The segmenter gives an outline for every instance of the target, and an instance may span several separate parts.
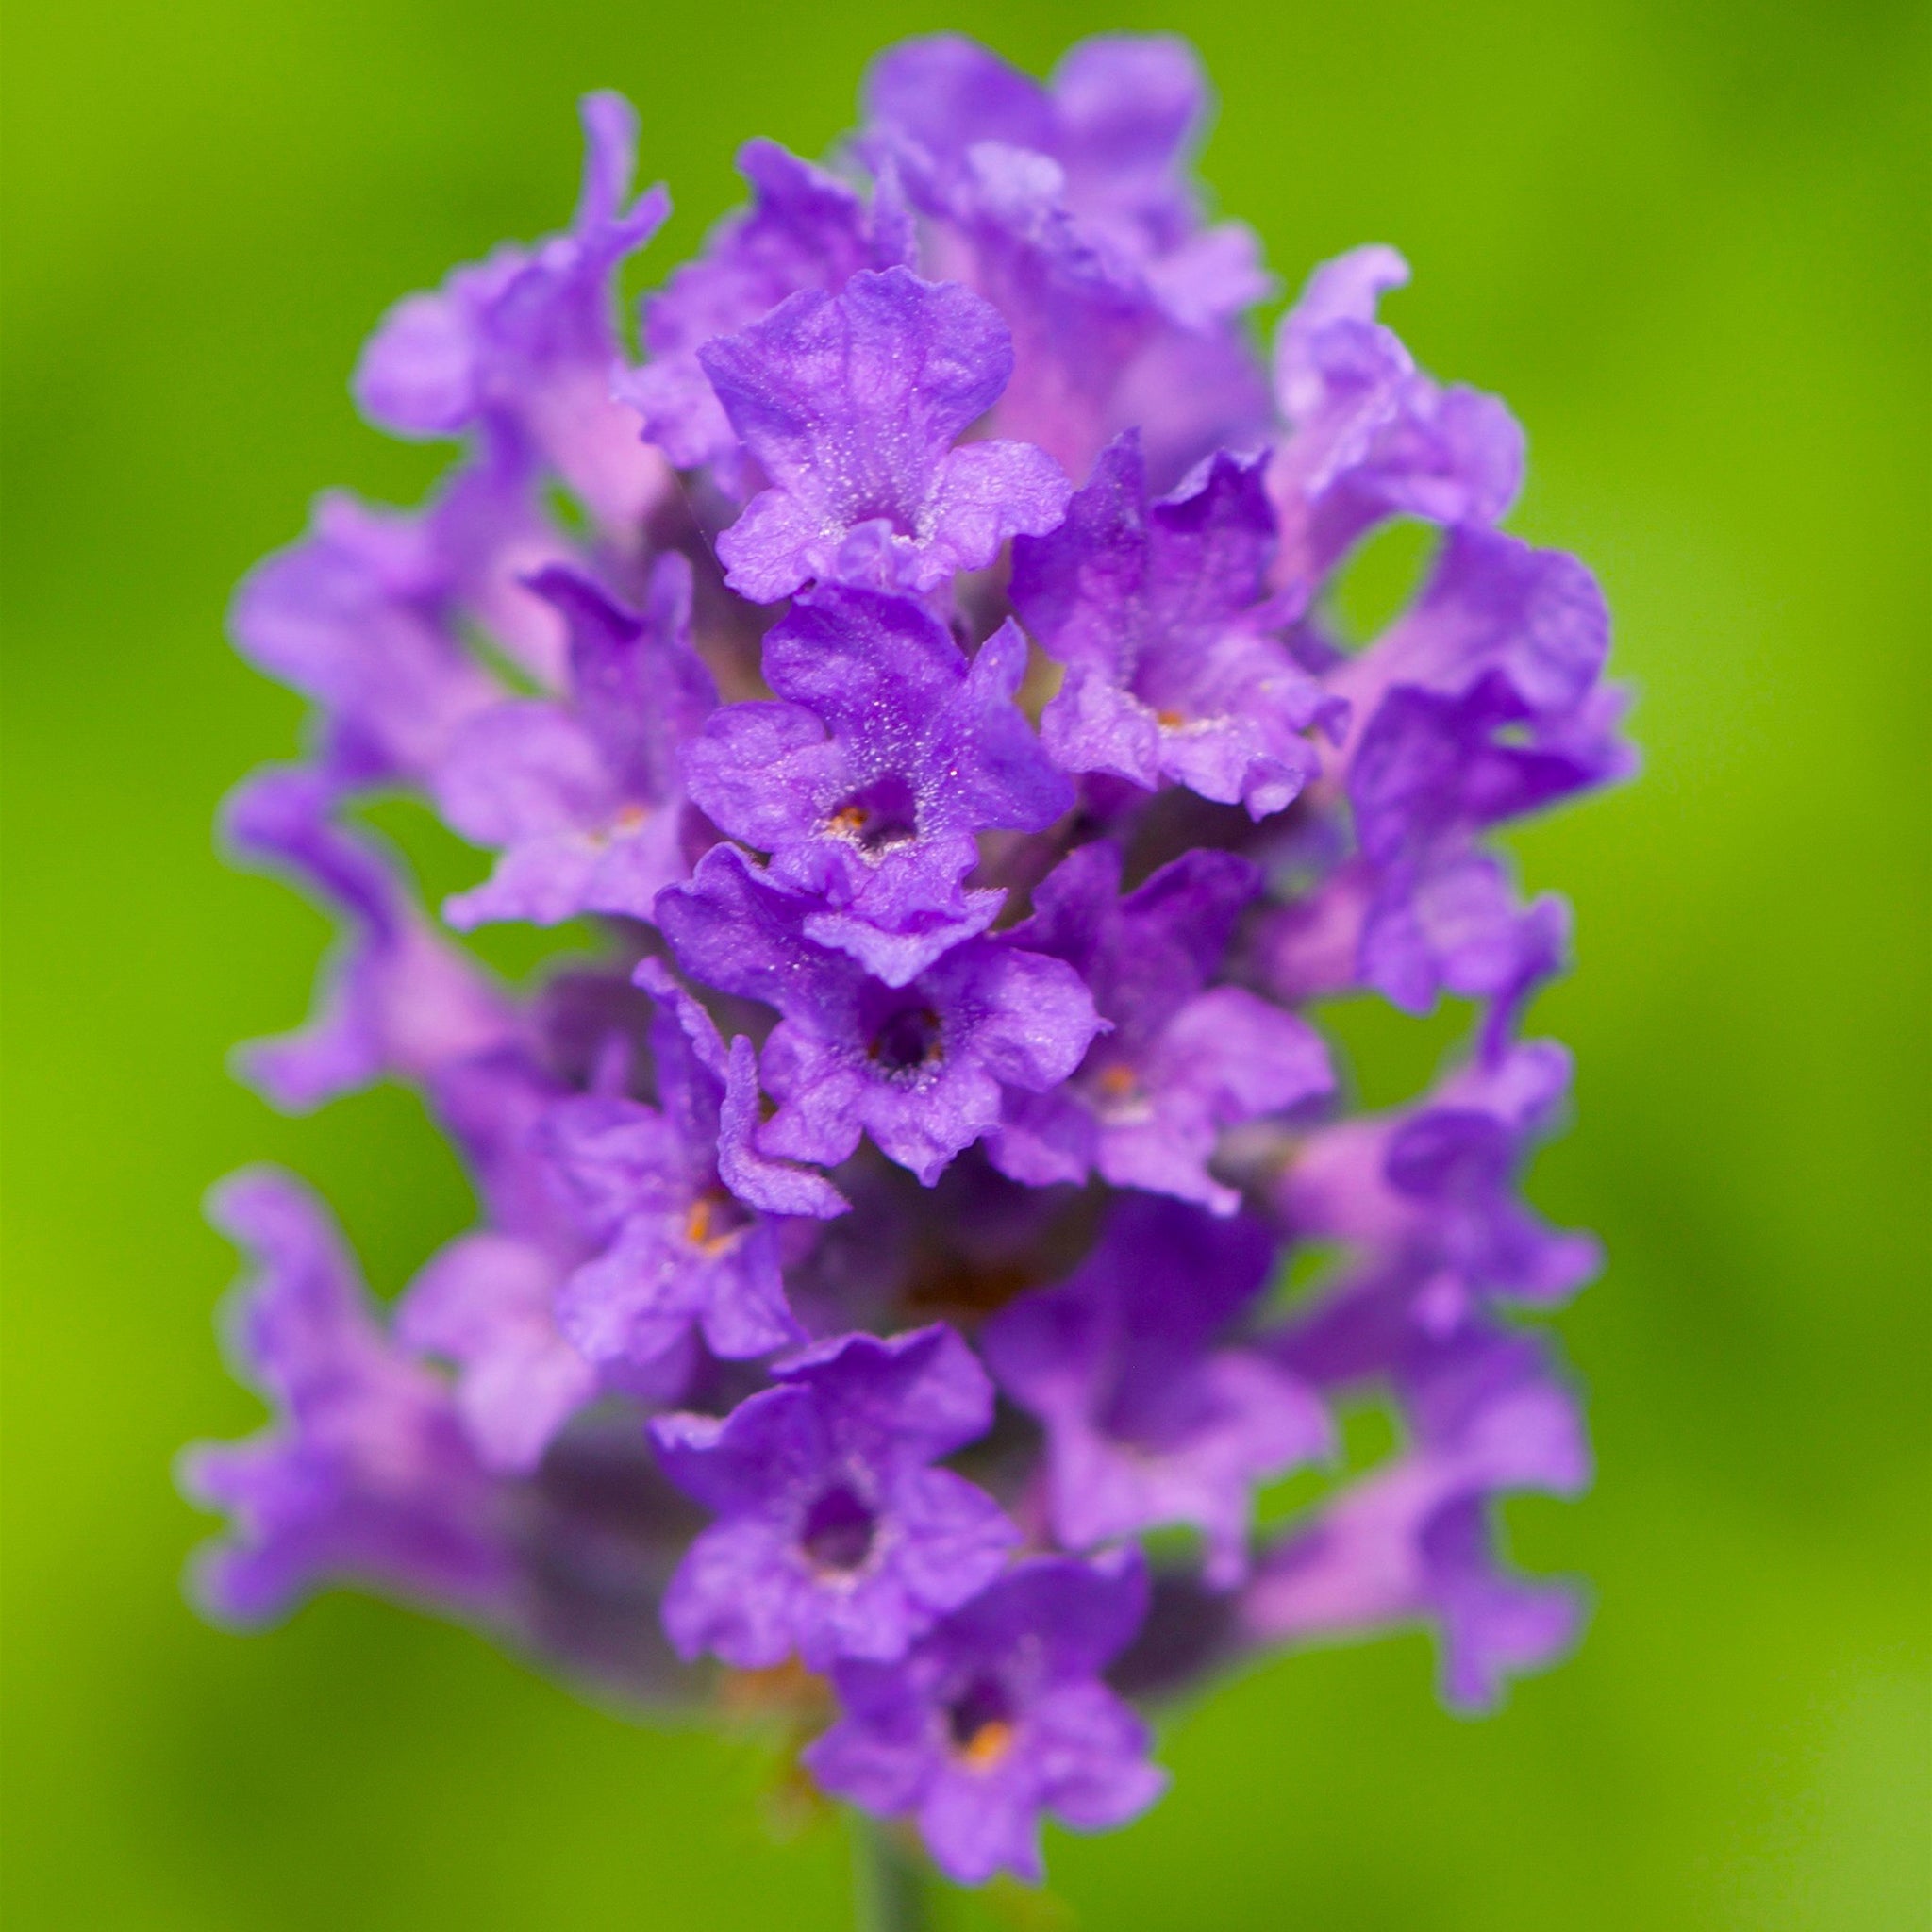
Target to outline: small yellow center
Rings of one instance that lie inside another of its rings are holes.
[[[685,1239],[690,1245],[707,1254],[716,1254],[730,1244],[738,1232],[727,1223],[722,1227],[717,1225],[718,1210],[724,1204],[721,1196],[708,1193],[699,1196],[692,1202],[688,1212],[684,1231]]]
[[[1158,724],[1164,729],[1172,730],[1181,728],[1187,721],[1183,712],[1171,708],[1159,709],[1156,714]]]
[[[977,1727],[971,1736],[958,1750],[958,1755],[964,1763],[975,1771],[986,1771],[1001,1761],[1012,1745],[1016,1727],[1010,1723],[1001,1720],[990,1720]]]

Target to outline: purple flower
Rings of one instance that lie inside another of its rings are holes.
[[[1229,1213],[1239,1197],[1208,1171],[1222,1129],[1307,1102],[1333,1085],[1325,1047],[1307,1024],[1238,987],[1203,988],[1219,965],[1237,914],[1260,886],[1257,869],[1235,854],[1200,849],[1169,863],[1125,898],[1119,897],[1119,848],[1103,841],[1072,853],[1036,891],[1034,917],[1012,932],[1012,942],[1066,960],[1081,974],[1109,1029],[1094,1041],[1072,1080],[1041,1093],[1010,1092],[990,1153],[1005,1173],[1034,1185],[1082,1180],[1095,1169],[1110,1183],[1174,1195]]]
[[[975,833],[992,827],[1041,831],[1073,804],[1073,787],[1050,765],[1013,697],[1026,668],[1025,641],[1007,624],[967,661],[943,627],[913,603],[862,591],[827,589],[798,604],[765,640],[764,675],[784,703],[745,703],[716,711],[688,755],[691,795],[723,831],[771,855],[770,875],[826,900],[805,926],[810,938],[848,953],[879,976],[900,983],[923,970],[951,944],[986,927],[1004,895],[960,889],[979,857]]]
[[[1480,1710],[1498,1701],[1506,1676],[1544,1666],[1571,1645],[1581,1620],[1576,1591],[1565,1585],[1524,1582],[1500,1568],[1492,1552],[1491,1499],[1504,1491],[1530,1489],[1573,1495],[1588,1481],[1589,1459],[1574,1401],[1551,1374],[1541,1348],[1527,1338],[1473,1328],[1445,1342],[1418,1342],[1397,1365],[1397,1385],[1413,1442],[1395,1461],[1343,1491],[1307,1528],[1291,1533],[1266,1556],[1242,1598],[1241,1618],[1252,1640],[1267,1641],[1337,1634],[1380,1624],[1427,1619],[1441,1630],[1443,1697],[1458,1709]]]
[[[1373,878],[1358,944],[1362,977],[1409,1010],[1427,1007],[1439,984],[1462,993],[1500,996],[1550,968],[1562,945],[1561,917],[1547,901],[1517,913],[1499,863],[1473,846],[1478,832],[1629,773],[1630,756],[1615,736],[1623,697],[1595,684],[1607,649],[1607,616],[1594,580],[1574,558],[1488,531],[1460,531],[1449,538],[1419,604],[1371,649],[1341,669],[1330,684],[1349,697],[1358,722],[1343,753],[1357,839]]]
[[[408,296],[390,312],[364,352],[354,380],[357,399],[370,419],[402,436],[440,437],[473,431],[549,463],[613,533],[628,529],[670,481],[661,458],[638,441],[635,422],[611,397],[611,375],[621,346],[613,322],[615,266],[654,234],[669,213],[669,198],[659,186],[625,208],[634,165],[637,117],[622,97],[606,92],[586,96],[582,111],[588,147],[582,195],[570,231],[529,249],[505,245],[483,263],[457,270],[439,292]]]
[[[804,1755],[820,1784],[877,1814],[911,1813],[940,1868],[958,1883],[977,1884],[1003,1869],[1035,1881],[1042,1874],[1038,1828],[1043,1812],[1080,1831],[1107,1829],[1128,1822],[1159,1796],[1166,1775],[1147,1761],[1147,1727],[1100,1680],[1100,1671],[1129,1643],[1145,1611],[1146,1575],[1134,1552],[1090,1563],[1045,1557],[1024,1562],[932,1631],[896,1663],[841,1662],[834,1674],[843,1716]]]
[[[1491,854],[1465,846],[1426,849],[1382,873],[1361,861],[1341,869],[1315,898],[1288,908],[1266,924],[1257,945],[1257,974],[1276,996],[1296,1001],[1355,987],[1372,988],[1406,1012],[1426,1013],[1441,991],[1491,1003],[1486,1036],[1501,1040],[1531,991],[1563,966],[1569,936],[1568,905],[1557,894],[1542,894],[1524,905],[1516,894],[1508,866]]]
[[[1372,864],[1387,873],[1410,853],[1517,818],[1620,774],[1624,758],[1610,732],[1616,714],[1612,706],[1591,706],[1585,715],[1550,721],[1525,718],[1494,685],[1486,684],[1463,697],[1448,697],[1405,685],[1386,695],[1355,748],[1349,770],[1349,793],[1360,847]]]
[[[337,788],[303,768],[265,768],[240,786],[225,807],[224,828],[231,849],[252,861],[285,869],[348,922],[339,956],[325,967],[314,1015],[298,1033],[244,1046],[238,1057],[244,1074],[277,1106],[299,1112],[391,1074],[419,1080],[434,1077],[454,1062],[489,1051],[514,1038],[515,1018],[473,966],[426,924],[378,848],[332,823]]]
[[[211,1195],[210,1215],[252,1257],[258,1272],[234,1311],[233,1342],[240,1372],[274,1401],[277,1418],[268,1430],[244,1443],[195,1446],[183,1457],[180,1481],[192,1499],[232,1519],[229,1540],[202,1553],[197,1565],[198,1595],[212,1614],[242,1623],[269,1619],[319,1584],[351,1581],[469,1613],[497,1612],[510,1568],[498,1491],[474,1457],[443,1384],[392,1347],[377,1327],[368,1298],[323,1210],[299,1183],[267,1169],[232,1176]]]
[[[1098,36],[1071,51],[1047,89],[959,35],[937,35],[901,46],[876,63],[867,85],[868,151],[903,179],[937,228],[933,253],[999,307],[1016,330],[1017,372],[995,417],[999,427],[1047,448],[1077,475],[1109,436],[1132,425],[1144,429],[1161,476],[1171,479],[1221,442],[1258,443],[1266,431],[1266,398],[1233,315],[1271,291],[1252,232],[1236,222],[1205,228],[1185,166],[1206,117],[1207,95],[1196,59],[1185,43],[1167,36]]]
[[[784,1298],[777,1232],[767,1213],[826,1216],[842,1212],[843,1203],[829,1182],[763,1157],[752,1144],[758,1106],[750,1041],[740,1039],[727,1053],[708,1013],[651,961],[639,974],[664,1004],[650,1032],[659,1106],[652,1108],[617,1093],[591,1093],[563,1100],[551,1109],[539,1131],[541,1147],[594,1255],[572,1272],[558,1299],[562,1333],[592,1362],[648,1368],[686,1345],[696,1328],[716,1356],[737,1359],[767,1355],[800,1338]]]
[[[641,335],[652,360],[620,379],[618,393],[642,416],[644,434],[681,468],[712,464],[714,476],[741,458],[740,444],[696,354],[707,341],[748,328],[787,297],[806,290],[838,291],[855,273],[911,263],[912,236],[904,213],[883,191],[870,211],[852,187],[768,141],[757,140],[741,149],[737,164],[754,190],[752,206],[722,225],[700,259],[680,269],[643,305]]]
[[[1241,804],[1257,820],[1290,804],[1318,766],[1315,750],[1303,734],[1313,724],[1336,731],[1347,712],[1265,632],[1260,600],[1274,533],[1259,462],[1219,454],[1170,496],[1149,506],[1138,438],[1129,433],[1109,445],[1058,531],[1016,545],[1012,590],[1015,607],[1044,650],[1069,666],[1064,685],[1042,715],[1042,739],[1055,759],[1069,771],[1110,773],[1151,790],[1169,779],[1217,801]]]
[[[462,725],[503,695],[500,679],[480,661],[469,640],[483,635],[516,673],[545,686],[558,679],[564,659],[563,626],[555,608],[528,589],[529,576],[573,557],[570,545],[537,507],[530,466],[501,449],[483,452],[418,512],[372,508],[345,491],[319,498],[308,535],[251,571],[234,600],[229,626],[244,657],[317,702],[319,761],[334,780],[360,789],[402,781],[418,785],[435,769]]]
[[[1323,1454],[1330,1439],[1325,1411],[1306,1384],[1254,1350],[1220,1344],[1224,1334],[1264,1288],[1275,1259],[1276,1241],[1264,1224],[1249,1217],[1219,1219],[1179,1203],[1126,1194],[1115,1207],[1095,1252],[1065,1284],[1027,1295],[993,1318],[981,1342],[1001,1388],[1046,1426],[1053,1527],[1059,1541],[1076,1550],[1163,1524],[1191,1524],[1205,1537],[1207,1580],[1223,1589],[1239,1582],[1245,1570],[1253,1484]]]
[[[1393,867],[1377,878],[1364,908],[1357,956],[1360,979],[1405,1011],[1427,1012],[1440,991],[1491,1002],[1487,1036],[1500,1039],[1530,992],[1563,964],[1569,931],[1568,905],[1557,895],[1545,893],[1524,906],[1516,898],[1507,866],[1484,852],[1434,850]]]
[[[414,1279],[397,1307],[394,1329],[399,1342],[416,1354],[440,1356],[459,1365],[455,1406],[479,1459],[493,1470],[525,1471],[534,1467],[562,1424],[599,1392],[599,1372],[558,1331],[552,1310],[562,1272],[556,1256],[536,1242],[488,1230],[461,1236],[442,1249]]]
[[[960,237],[966,277],[1008,317],[1015,336],[1015,375],[992,419],[995,427],[1039,443],[1076,475],[1084,473],[1108,439],[1130,427],[1144,435],[1154,474],[1165,488],[1218,446],[1256,447],[1265,437],[1266,401],[1239,328],[1225,318],[1269,291],[1250,235],[1235,225],[1206,232],[1161,261],[1137,260],[1067,208],[1065,175],[1053,161],[1035,154],[985,142],[971,150],[967,167],[947,199],[951,228]]]
[[[1281,409],[1292,431],[1274,455],[1269,478],[1283,534],[1274,580],[1302,606],[1353,542],[1388,516],[1408,515],[1453,526],[1491,525],[1507,511],[1521,484],[1523,434],[1498,400],[1462,386],[1441,387],[1418,371],[1397,337],[1374,319],[1378,293],[1407,282],[1408,268],[1394,249],[1371,245],[1319,267],[1281,325],[1275,350],[1275,384]]]
[[[470,716],[432,774],[438,808],[450,826],[476,843],[504,849],[490,880],[446,903],[444,916],[459,929],[511,918],[548,925],[589,910],[647,918],[658,891],[687,875],[676,753],[716,704],[715,685],[690,644],[691,566],[675,552],[659,559],[652,575],[646,612],[641,618],[620,608],[590,580],[564,567],[546,568],[530,583],[563,617],[569,637],[570,699],[509,699]]]
[[[727,991],[767,1002],[782,1015],[759,1057],[763,1081],[781,1105],[758,1136],[758,1146],[776,1158],[832,1165],[848,1158],[868,1132],[883,1153],[930,1185],[956,1155],[996,1126],[1007,1091],[1047,1091],[1071,1074],[1100,1025],[1090,995],[1072,967],[1040,955],[979,938],[962,941],[901,987],[890,985],[807,937],[806,924],[819,902],[766,880],[735,847],[718,847],[703,859],[690,886],[667,891],[658,903],[658,923],[688,973]]]
[[[1452,536],[1418,608],[1332,681],[1357,698],[1363,722],[1346,748],[1347,791],[1366,873],[1357,963],[1361,979],[1407,1010],[1426,1010],[1440,989],[1495,1000],[1506,1010],[1560,961],[1568,916],[1552,896],[1520,908],[1502,863],[1474,845],[1480,832],[1628,774],[1630,755],[1615,735],[1624,700],[1594,684],[1608,642],[1606,611],[1592,579],[1574,560],[1490,532]]]
[[[1580,562],[1502,535],[1523,442],[1500,403],[1422,374],[1374,309],[1406,272],[1391,250],[1364,249],[1319,270],[1278,332],[1273,392],[1241,313],[1270,288],[1249,231],[1208,220],[1191,169],[1208,101],[1193,55],[1171,36],[1106,36],[1076,46],[1042,84],[956,35],[889,51],[830,173],[761,142],[740,154],[752,196],[642,307],[643,366],[629,368],[614,272],[664,216],[662,192],[630,201],[634,119],[613,96],[591,97],[585,193],[568,233],[495,255],[391,312],[356,378],[367,412],[405,434],[464,439],[450,480],[413,511],[324,498],[307,535],[251,576],[233,612],[240,647],[312,701],[302,765],[251,779],[226,812],[232,845],[313,891],[343,928],[309,1024],[244,1062],[271,1099],[300,1108],[382,1077],[408,1084],[462,1161],[478,1210],[378,1319],[318,1210],[285,1181],[244,1176],[220,1208],[262,1261],[241,1340],[277,1419],[257,1441],[196,1452],[184,1477],[236,1523],[205,1572],[213,1608],[258,1617],[332,1576],[438,1602],[576,1678],[655,1701],[833,1682],[841,1714],[805,1756],[825,1790],[915,1823],[954,1878],[1040,1874],[1040,1821],[1118,1825],[1160,1790],[1136,1700],[1186,1691],[1249,1648],[1418,1620],[1439,1627],[1450,1701],[1474,1708],[1574,1634],[1574,1593],[1506,1568],[1494,1518],[1508,1491],[1574,1491],[1589,1467],[1576,1408],[1545,1344],[1513,1328],[1586,1280],[1598,1250],[1528,1211],[1522,1169],[1564,1106],[1568,1058],[1518,1024],[1569,941],[1564,902],[1519,894],[1496,830],[1629,771],[1602,596]],[[428,800],[492,869],[441,909],[445,924],[585,923],[597,949],[504,985],[444,935],[357,812],[395,792]],[[1419,1012],[1446,991],[1483,1003],[1463,1047],[1428,1090],[1372,1115],[1338,1094],[1312,1001],[1353,991]],[[1321,601],[1366,532],[1402,515],[1442,531],[1421,594],[1365,648],[1343,650]],[[1376,1468],[1310,1482],[1316,1500],[1252,1552],[1256,1488],[1324,1453],[1337,1404],[1392,1403],[1402,1445]],[[1188,1538],[1151,1583],[1139,1539]]]
[[[1300,1240],[1346,1243],[1355,1259],[1343,1289],[1297,1324],[1296,1357],[1320,1363],[1328,1375],[1373,1370],[1386,1354],[1389,1323],[1441,1334],[1457,1328],[1485,1296],[1544,1306],[1560,1300],[1591,1278],[1601,1265],[1600,1248],[1590,1236],[1554,1230],[1521,1203],[1516,1191],[1528,1154],[1556,1120],[1568,1090],[1570,1056],[1554,1041],[1530,1041],[1455,1072],[1420,1104],[1395,1112],[1338,1123],[1303,1137],[1274,1190],[1273,1204],[1287,1229]]]
[[[1352,721],[1341,758],[1359,853],[1310,900],[1285,909],[1257,944],[1257,972],[1280,996],[1295,998],[1365,983],[1408,1011],[1427,1010],[1440,990],[1493,1001],[1492,1037],[1501,1038],[1526,991],[1561,963],[1568,912],[1552,894],[1520,906],[1503,862],[1475,843],[1485,829],[1628,774],[1632,758],[1615,734],[1624,700],[1596,683],[1607,647],[1607,616],[1593,579],[1574,558],[1488,531],[1463,529],[1447,539],[1420,602],[1370,649],[1341,665],[1325,682],[1351,706]]]
[[[1070,486],[1051,458],[1030,445],[995,441],[953,445],[999,395],[1011,370],[1011,341],[997,310],[961,286],[930,283],[899,267],[853,275],[839,294],[803,291],[741,333],[709,341],[697,353],[733,427],[774,481],[717,541],[730,588],[756,602],[771,602],[813,580],[923,591],[991,562],[1006,538],[1052,528],[1065,509]]]
[[[251,661],[315,700],[324,709],[330,762],[359,776],[417,775],[433,764],[463,720],[493,700],[495,684],[463,649],[441,614],[450,577],[436,541],[435,519],[373,510],[343,491],[319,500],[309,536],[253,570],[236,599],[230,625],[240,648]]]
[[[1046,88],[961,35],[939,34],[906,42],[876,61],[867,80],[866,100],[874,142],[886,138],[915,161],[915,177],[929,196],[971,166],[976,150],[991,145],[1045,158],[1059,170],[1067,209],[1120,261],[1149,265],[1199,240],[1199,197],[1184,172],[1208,113],[1207,92],[1196,57],[1183,41],[1169,35],[1095,36],[1070,51]],[[1256,275],[1224,305],[1230,309],[1265,294],[1266,280]],[[1239,224],[1227,224],[1224,232],[1239,233],[1252,254],[1253,239]]]
[[[1351,703],[1356,743],[1373,724],[1385,694],[1404,688],[1446,699],[1482,700],[1501,717],[1555,730],[1568,720],[1601,726],[1605,694],[1597,688],[1609,642],[1608,614],[1600,591],[1587,567],[1566,553],[1540,549],[1498,532],[1462,528],[1446,537],[1420,597],[1372,647],[1338,667],[1327,682]]]
[[[696,1539],[670,1586],[663,1616],[674,1645],[687,1658],[708,1649],[742,1669],[774,1666],[796,1652],[809,1668],[824,1670],[838,1657],[893,1658],[941,1616],[974,1596],[1002,1571],[1019,1534],[989,1495],[933,1461],[982,1435],[992,1421],[992,1390],[973,1354],[950,1328],[937,1325],[885,1341],[855,1334],[808,1352],[774,1369],[775,1387],[749,1398],[723,1421],[697,1415],[659,1417],[651,1429],[668,1474],[721,1519]]]

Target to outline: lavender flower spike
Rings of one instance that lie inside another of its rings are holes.
[[[1250,230],[1210,218],[1191,164],[1211,106],[1199,62],[1174,36],[1106,35],[1073,47],[1043,82],[956,34],[886,50],[864,84],[863,125],[822,165],[758,140],[740,150],[751,198],[644,301],[635,353],[616,308],[616,268],[663,220],[663,192],[631,198],[635,118],[613,95],[589,97],[586,184],[568,232],[469,267],[390,312],[356,375],[364,411],[401,435],[461,439],[450,477],[413,509],[325,497],[307,534],[249,577],[232,625],[243,652],[312,703],[302,762],[248,778],[225,816],[238,856],[288,873],[341,921],[309,1024],[242,1059],[267,1098],[302,1108],[382,1079],[410,1087],[467,1169],[477,1213],[418,1265],[391,1317],[372,1305],[322,1212],[289,1180],[244,1174],[216,1202],[260,1271],[239,1322],[241,1367],[275,1407],[264,1435],[188,1457],[182,1484],[232,1524],[199,1574],[211,1613],[252,1621],[338,1580],[435,1605],[600,1691],[688,1707],[780,1700],[820,1789],[912,1828],[955,1882],[1041,1875],[1041,1825],[1124,1826],[1160,1793],[1144,1710],[1253,1650],[1422,1622],[1439,1634],[1445,1701],[1474,1711],[1575,1640],[1577,1591],[1508,1569],[1497,1512],[1514,1490],[1574,1494],[1591,1470],[1581,1416],[1543,1324],[1602,1257],[1526,1208],[1524,1172],[1569,1093],[1569,1056],[1523,1024],[1571,943],[1563,900],[1518,893],[1498,830],[1630,773],[1603,598],[1584,564],[1499,528],[1522,479],[1523,439],[1500,402],[1423,374],[1375,309],[1407,270],[1378,246],[1317,268],[1262,363],[1242,313],[1274,286]],[[1342,993],[1421,1013],[1448,992],[1479,1004],[1441,1078],[1369,1113],[1339,1078],[1324,1001]],[[1420,595],[1362,649],[1329,635],[1335,573],[1377,523],[1402,515],[1441,531]],[[488,856],[489,876],[433,911],[358,814],[403,791]],[[1397,1414],[1397,1449],[1259,1529],[1257,1490],[1329,1454],[1336,1413],[1365,1400]],[[570,947],[507,985],[451,935],[492,922],[566,930]]]

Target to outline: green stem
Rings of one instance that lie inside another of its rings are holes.
[[[861,1932],[932,1932],[931,1896],[924,1859],[897,1828],[864,1814],[854,1812],[854,1835],[858,1867],[858,1924]]]

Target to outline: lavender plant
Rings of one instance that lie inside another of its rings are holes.
[[[289,874],[338,914],[343,934],[305,1027],[243,1053],[259,1091],[296,1110],[384,1078],[417,1088],[470,1169],[480,1214],[387,1308],[371,1300],[321,1205],[291,1176],[253,1170],[216,1191],[214,1216],[251,1257],[234,1324],[240,1364],[275,1410],[264,1434],[188,1454],[187,1491],[230,1519],[195,1583],[211,1615],[249,1624],[336,1582],[432,1605],[591,1685],[647,1702],[783,1704],[799,1715],[816,1785],[878,1818],[908,1820],[952,1879],[1040,1875],[1042,1816],[1086,1830],[1124,1824],[1161,1791],[1141,1710],[1261,1648],[1421,1621],[1436,1630],[1447,1701],[1475,1710],[1572,1642],[1576,1594],[1502,1561],[1496,1503],[1511,1490],[1574,1493],[1589,1473],[1578,1408],[1544,1338],[1523,1323],[1590,1278],[1597,1249],[1526,1210],[1515,1182],[1565,1101],[1568,1057],[1518,1024],[1565,949],[1563,903],[1520,899],[1489,831],[1625,772],[1602,598],[1581,564],[1503,533],[1524,445],[1500,402],[1424,375],[1375,313],[1405,264],[1372,246],[1318,268],[1260,358],[1245,316],[1272,289],[1246,228],[1207,220],[1187,171],[1206,104],[1191,55],[1167,37],[1090,40],[1043,85],[944,35],[887,53],[830,170],[756,141],[740,157],[752,200],[643,302],[635,363],[612,284],[669,211],[661,188],[630,200],[634,119],[615,95],[589,98],[583,197],[565,234],[495,254],[389,313],[356,372],[362,410],[399,436],[461,440],[449,480],[417,511],[323,497],[308,534],[249,577],[233,615],[243,655],[314,703],[306,757],[244,782],[225,820],[236,854]],[[1326,1000],[1369,992],[1416,1015],[1453,995],[1475,1013],[1467,1042],[1429,1091],[1390,1112],[1350,1110],[1318,1021]],[[1419,593],[1365,648],[1339,636],[1330,587],[1369,532],[1400,517],[1439,532]],[[492,867],[432,916],[358,810],[399,791],[422,798]],[[587,915],[604,940],[511,990],[451,934]],[[1393,1409],[1398,1446],[1351,1473],[1337,1419],[1370,1399]]]

